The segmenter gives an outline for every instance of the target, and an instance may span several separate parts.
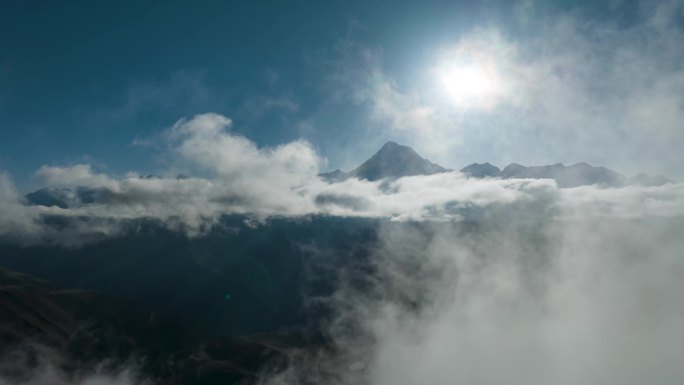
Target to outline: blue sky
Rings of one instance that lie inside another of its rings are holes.
[[[163,149],[146,143],[180,119],[211,111],[232,119],[231,130],[263,146],[273,146],[304,138],[328,161],[321,169],[352,168],[389,139],[414,146],[419,153],[447,167],[459,168],[469,163],[490,161],[502,167],[511,162],[534,164],[585,161],[614,168],[629,174],[643,171],[681,178],[679,149],[683,144],[684,49],[675,42],[682,32],[682,2],[610,1],[605,3],[568,1],[545,2],[447,1],[380,2],[354,1],[267,2],[263,1],[147,1],[93,2],[5,1],[0,4],[0,169],[8,171],[22,190],[37,187],[32,174],[43,165],[91,164],[94,168],[114,175],[133,170],[145,174],[165,169],[169,160]],[[462,65],[463,59],[477,68],[489,62],[497,76],[496,92],[474,104],[460,97],[451,101],[434,68]]]

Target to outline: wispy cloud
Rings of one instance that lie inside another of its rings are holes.
[[[119,177],[97,172],[88,164],[79,164],[68,167],[43,166],[35,173],[38,179],[69,194],[70,208],[28,206],[5,173],[0,180],[1,202],[4,208],[1,228],[3,236],[30,242],[58,240],[78,243],[78,239],[95,239],[99,236],[112,236],[124,231],[126,220],[154,219],[173,229],[185,231],[190,235],[202,234],[219,221],[222,215],[240,213],[263,219],[275,216],[297,217],[311,215],[382,217],[398,221],[451,221],[476,220],[497,215],[513,220],[515,215],[523,215],[526,210],[544,211],[555,217],[601,216],[610,217],[670,216],[684,214],[684,189],[679,183],[657,187],[628,187],[616,189],[602,189],[591,186],[569,189],[558,189],[552,180],[470,179],[458,172],[400,178],[394,181],[370,181],[352,179],[330,185],[317,177],[322,160],[307,141],[297,141],[270,148],[260,148],[244,137],[230,132],[230,118],[215,114],[204,114],[180,121],[155,138],[175,162],[163,177],[145,178],[133,172]],[[43,219],[51,216],[70,218],[74,226],[57,229],[44,224]],[[180,169],[191,177],[175,178]],[[79,234],[98,235],[93,238],[79,238]]]
[[[103,187],[112,184],[113,180],[104,174],[98,174],[93,172],[92,167],[88,164],[78,164],[73,166],[65,167],[43,165],[40,169],[36,171],[35,175],[43,185],[59,185],[76,186]]]

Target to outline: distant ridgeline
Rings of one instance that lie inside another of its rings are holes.
[[[389,141],[381,147],[379,151],[369,159],[355,169],[349,172],[343,172],[338,169],[328,173],[318,174],[323,178],[331,182],[341,181],[350,178],[366,179],[372,181],[388,178],[398,178],[406,176],[425,175],[447,172],[452,170],[446,169],[423,158],[411,148]]]
[[[642,174],[632,177],[627,177],[615,171],[602,167],[595,167],[583,162],[567,166],[560,163],[552,165],[527,167],[516,163],[510,164],[502,170],[489,163],[473,163],[459,170],[470,178],[535,179],[554,179],[560,188],[565,188],[592,185],[603,187],[619,187],[629,185],[660,186],[674,181],[662,175],[653,176]],[[358,167],[348,172],[344,172],[339,169],[318,175],[327,182],[338,182],[351,178],[373,181],[384,179],[395,179],[408,176],[429,175],[455,171],[433,163],[422,157],[410,147],[390,141],[383,145],[378,152]],[[67,188],[50,186],[25,195],[28,204],[66,208],[89,203],[105,203],[118,199],[109,189],[81,187]],[[154,179],[160,177],[149,175],[146,179]],[[184,179],[188,176],[180,175],[176,179]]]
[[[602,167],[595,167],[583,162],[567,166],[560,163],[552,165],[527,167],[513,162],[502,170],[489,163],[474,163],[460,170],[464,174],[473,178],[494,178],[511,179],[515,178],[554,179],[560,188],[590,185],[597,185],[603,187],[618,187],[628,185],[658,186],[674,182],[662,175],[654,176],[642,174],[629,178],[615,171]],[[373,181],[388,178],[392,179],[406,176],[427,175],[452,171],[423,158],[411,148],[389,141],[376,154],[354,170],[347,172],[336,170],[318,175],[329,182],[336,182],[351,178],[363,179]]]

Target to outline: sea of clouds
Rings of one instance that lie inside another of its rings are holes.
[[[175,160],[166,172],[158,178],[144,178],[133,172],[118,177],[96,172],[88,163],[64,167],[44,165],[34,175],[38,181],[71,194],[68,208],[29,205],[7,173],[0,173],[0,237],[27,244],[44,243],[78,244],[92,235],[110,236],[120,234],[122,221],[134,219],[152,219],[194,237],[206,232],[225,214],[247,214],[262,222],[271,217],[298,217],[313,215],[383,217],[398,221],[444,221],[475,220],[492,213],[505,217],[512,210],[536,210],[549,206],[559,218],[679,216],[684,212],[684,185],[677,183],[656,187],[629,186],[620,188],[600,188],[593,186],[559,189],[552,180],[516,179],[471,179],[456,171],[428,176],[413,176],[390,181],[371,181],[352,179],[337,183],[329,183],[316,176],[325,162],[306,141],[301,140],[270,148],[260,148],[244,137],[230,133],[230,119],[216,114],[204,114],[179,122],[153,139]],[[48,224],[45,218],[68,217],[71,226],[57,228]],[[79,188],[88,189],[91,199],[84,202],[75,192]],[[177,179],[178,174],[192,175]]]
[[[144,178],[134,172],[118,177],[96,172],[86,163],[68,167],[42,166],[35,174],[44,184],[69,189],[84,187],[95,191],[93,201],[83,202],[74,195],[69,208],[29,205],[6,173],[0,174],[0,235],[4,241],[72,247],[132,231],[125,221],[148,218],[193,237],[201,237],[228,214],[243,214],[254,219],[254,226],[268,226],[268,218],[298,218],[317,215],[392,219],[379,224],[380,243],[372,254],[373,274],[360,278],[354,271],[341,272],[351,277],[329,298],[322,299],[335,311],[325,331],[335,348],[329,353],[298,357],[285,372],[264,375],[263,384],[327,383],[332,384],[580,384],[678,384],[684,380],[684,371],[678,359],[684,354],[684,305],[680,297],[684,290],[684,185],[676,183],[655,187],[600,188],[593,186],[561,189],[551,180],[471,179],[458,172],[372,182],[354,179],[329,184],[316,176],[325,162],[306,141],[297,141],[272,148],[260,148],[246,138],[230,133],[230,119],[216,114],[205,114],[179,122],[153,139],[178,159],[161,178]],[[48,218],[67,218],[69,226],[55,226]],[[76,383],[110,383],[105,378]],[[175,178],[181,172],[191,177]]]

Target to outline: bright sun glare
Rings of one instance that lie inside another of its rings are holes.
[[[491,71],[475,65],[467,65],[463,66],[454,66],[440,70],[439,79],[444,92],[450,102],[463,107],[487,107],[493,104],[498,93],[499,86],[497,76]]]

